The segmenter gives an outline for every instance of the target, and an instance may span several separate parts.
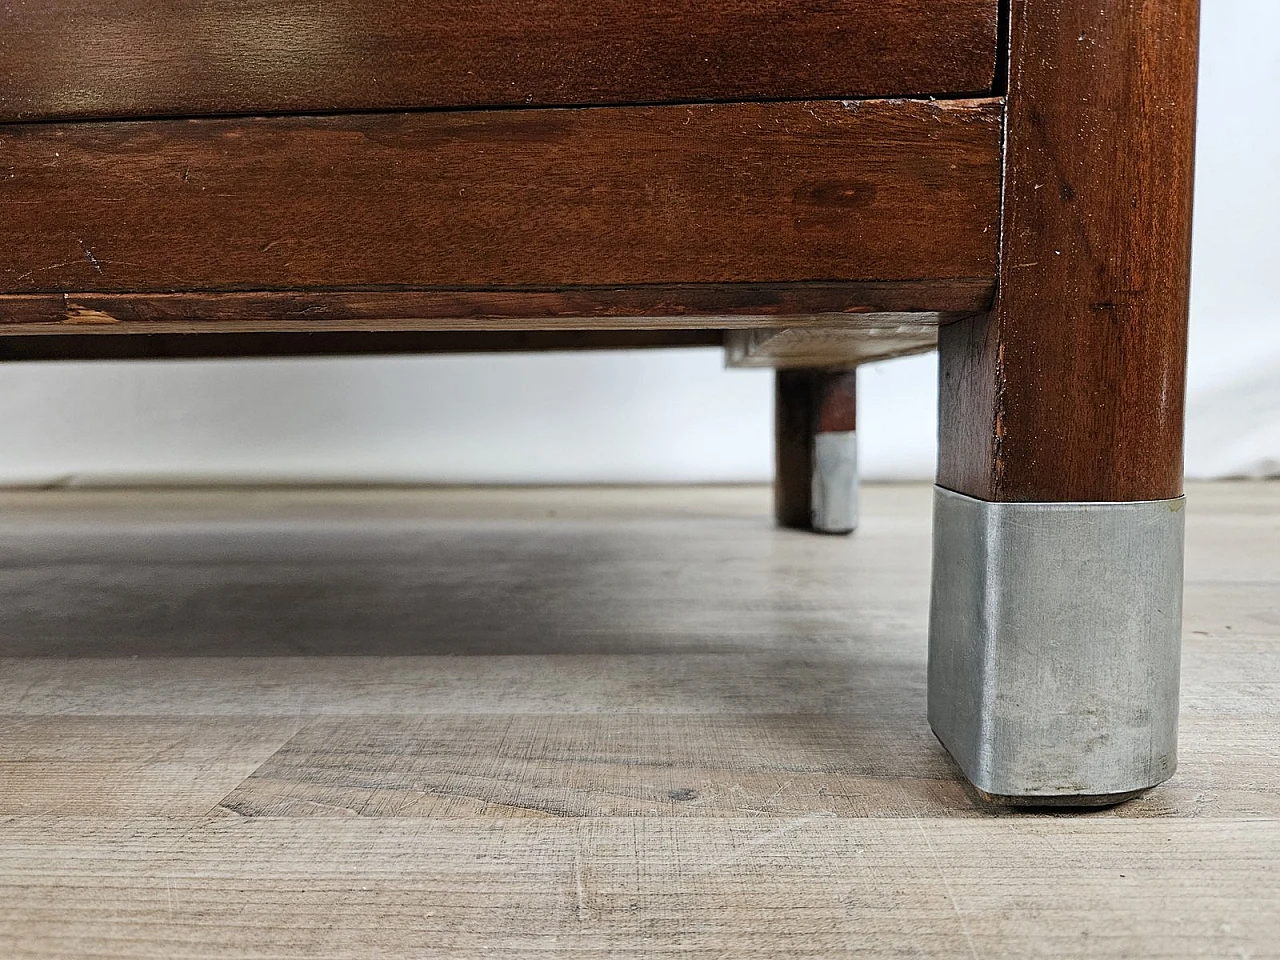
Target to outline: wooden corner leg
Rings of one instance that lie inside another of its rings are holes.
[[[856,375],[854,371],[784,370],[776,370],[775,430],[776,442],[775,515],[778,525],[828,534],[849,534],[856,528],[858,520],[858,482],[856,431]]]
[[[1101,4],[1087,0],[1020,0],[1012,5],[1000,286],[993,313],[944,327],[940,335],[940,441],[929,662],[929,719],[937,735],[978,790],[1005,802],[1074,804],[1117,802],[1169,778],[1175,768],[1182,580],[1182,435],[1188,296],[1198,0]]]

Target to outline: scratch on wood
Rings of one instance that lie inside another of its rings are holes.
[[[66,312],[65,323],[75,325],[100,325],[121,323],[119,319],[105,312],[66,300],[65,305]]]
[[[84,257],[94,268],[98,273],[102,273],[102,268],[100,263],[94,256],[92,252],[82,240],[77,240],[82,250]]]
[[[730,855],[711,862],[700,869],[693,872],[691,876],[702,876],[720,871],[747,858],[760,847],[770,844],[818,820],[834,818],[832,813],[816,813],[811,815],[788,820],[782,826],[765,834],[748,839],[737,851]]]
[[[913,820],[920,832],[938,875],[943,885],[946,895],[963,934],[972,960],[980,960],[980,956],[977,950],[966,916],[960,909],[949,879],[922,821],[916,816]]]

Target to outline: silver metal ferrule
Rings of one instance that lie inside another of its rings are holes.
[[[840,534],[850,533],[857,528],[859,512],[858,506],[859,484],[856,431],[815,433],[813,443],[813,469],[811,483],[811,527],[816,532]]]
[[[976,788],[993,797],[1026,802],[1108,802],[1156,785],[1175,772],[1183,578],[1184,499],[1122,503],[990,503],[936,487],[928,679],[928,717],[933,730]]]

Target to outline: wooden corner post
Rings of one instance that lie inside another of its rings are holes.
[[[940,439],[930,651],[930,721],[975,786],[991,795],[1041,802],[1113,801],[1167,779],[1175,764],[1182,565],[1182,456],[1199,0],[1009,0],[1005,150],[998,292],[992,313],[945,326],[940,334]]]

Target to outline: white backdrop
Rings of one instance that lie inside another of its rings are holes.
[[[366,480],[464,482],[764,481],[771,474],[771,373],[723,370],[718,350],[581,355],[91,364],[0,365],[0,484],[150,481]],[[1272,121],[1273,90],[1280,89],[1280,4],[1273,0],[1205,0],[1204,9],[1187,465],[1190,476],[1280,475],[1280,161],[1280,132]],[[936,360],[928,355],[862,369],[859,388],[861,456],[868,478],[927,479],[934,473]]]

